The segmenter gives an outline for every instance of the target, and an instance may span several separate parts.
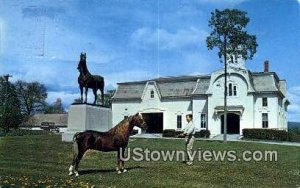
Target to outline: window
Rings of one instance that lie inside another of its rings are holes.
[[[201,128],[206,128],[206,123],[207,125],[206,121],[207,123],[206,118],[206,114],[201,114]]]
[[[228,87],[227,91],[228,89],[227,94],[229,96],[237,96],[237,86],[231,83],[229,83]]]
[[[232,84],[230,82],[229,87],[229,96],[232,96]]]
[[[234,86],[233,89],[233,95],[236,96],[237,96],[237,86]]]
[[[182,115],[177,115],[177,128],[180,129],[182,128]]]
[[[124,116],[124,119],[127,119],[128,117],[129,116]]]
[[[262,127],[264,128],[268,128],[268,114],[266,113],[262,113]]]
[[[268,106],[268,101],[266,97],[265,97],[263,98],[262,99],[262,106],[264,107]]]
[[[150,92],[150,97],[153,98],[154,98],[154,91],[152,89]]]

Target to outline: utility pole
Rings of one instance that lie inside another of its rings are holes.
[[[13,76],[10,75],[8,74],[3,76],[5,81],[5,90],[4,105],[4,113],[3,113],[5,120],[5,124],[7,124],[6,120],[7,122],[6,109],[7,101],[8,95],[7,97],[8,93],[7,95],[9,83],[9,78]],[[9,127],[7,126],[5,131],[7,132],[9,131]]]

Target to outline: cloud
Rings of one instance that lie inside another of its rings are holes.
[[[289,120],[290,121],[295,121],[300,122],[300,86],[296,86],[289,89],[288,90],[288,99],[289,99],[291,104],[288,106]]]
[[[132,33],[131,38],[131,44],[136,47],[138,48],[142,48],[146,49],[151,48],[151,49],[155,48],[159,48],[161,50],[174,50],[192,46],[196,46],[200,44],[201,41],[205,40],[205,39],[208,34],[206,31],[201,30],[194,27],[192,27],[185,29],[180,29],[175,32],[170,32],[164,29],[153,29],[145,27],[136,30]]]
[[[196,0],[196,3],[207,4],[207,3],[214,4],[230,5],[237,5],[243,3],[247,1],[250,1],[248,0]]]
[[[29,6],[27,7],[22,9],[23,18],[32,17],[47,17],[51,19],[54,19],[57,15],[65,12],[65,10],[61,7],[50,7],[40,6],[42,7],[34,6]]]

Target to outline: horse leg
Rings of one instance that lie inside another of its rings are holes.
[[[116,169],[118,174],[121,174],[122,173],[121,168],[121,153],[119,148],[117,156],[117,165]]]
[[[97,89],[95,88],[93,89],[94,97],[94,104],[93,102],[94,106],[96,104],[97,96]]]
[[[83,103],[83,86],[80,85],[80,90],[81,96],[80,101],[81,99],[81,103]]]
[[[83,103],[87,103],[87,99],[88,87],[85,87],[85,102]]]
[[[125,149],[126,148],[120,148],[118,151],[118,156],[117,167],[116,169],[118,173],[119,174],[127,172],[127,171],[124,167],[124,160],[123,160],[125,156],[124,157]]]
[[[102,105],[104,105],[104,88],[102,86],[100,89],[101,93],[101,97]]]
[[[128,171],[126,170],[124,164],[124,160],[123,160],[125,157],[125,148],[122,148],[121,156],[122,156],[121,160],[120,164],[121,162],[121,171],[124,173]]]
[[[69,169],[69,175],[71,175],[75,174],[76,177],[79,176],[78,170],[78,166],[84,154],[87,149],[85,148],[79,148],[77,141],[78,140],[74,140],[73,145],[73,153],[74,151],[73,159],[72,163]]]

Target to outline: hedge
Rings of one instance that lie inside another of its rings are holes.
[[[14,129],[8,132],[0,131],[0,137],[9,136],[18,136],[33,135],[42,135],[51,134],[50,132],[42,130],[34,130],[18,129]]]
[[[177,131],[173,129],[167,129],[163,130],[162,136],[165,137],[179,137],[180,134],[184,132],[182,131]],[[209,138],[210,136],[210,131],[208,130],[201,130],[200,132],[196,132],[195,135],[196,138]]]
[[[210,131],[208,130],[200,130],[200,131],[195,133],[195,137],[198,138],[210,138]]]
[[[181,131],[177,131],[173,129],[166,129],[164,130],[163,131],[162,136],[165,137],[177,137],[183,132]]]
[[[286,141],[299,142],[300,140],[300,135],[296,133],[292,132],[288,132],[284,130],[266,129],[243,129],[243,134],[244,138],[255,139],[271,140],[278,141]]]

